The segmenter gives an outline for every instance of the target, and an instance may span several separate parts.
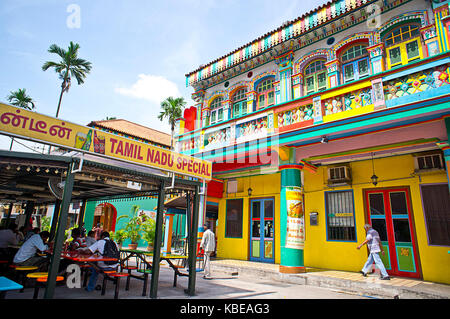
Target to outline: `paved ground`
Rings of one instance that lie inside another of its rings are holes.
[[[158,299],[183,299],[187,300],[206,299],[213,300],[248,299],[365,299],[369,298],[390,299],[395,298],[404,299],[408,298],[435,299],[450,299],[450,286],[417,280],[400,278],[393,278],[389,281],[381,281],[376,273],[363,278],[359,273],[325,270],[311,269],[305,274],[288,275],[279,273],[277,265],[234,260],[212,260],[213,280],[206,280],[202,278],[203,272],[197,273],[196,290],[196,296],[187,296],[183,290],[188,287],[188,277],[179,277],[177,287],[173,287],[173,271],[162,263],[161,267],[158,294]],[[99,291],[87,292],[82,289],[69,289],[65,285],[58,287],[55,292],[55,299],[112,299],[114,293],[113,284],[108,281],[108,288],[105,296],[101,296]],[[125,290],[125,281],[121,281],[119,299],[149,299],[141,296],[143,282],[132,278],[130,291]],[[6,299],[31,299],[33,294],[33,288],[27,288],[24,293],[14,292],[7,292]],[[41,289],[39,298],[43,297],[44,289]]]
[[[307,268],[307,273],[303,274],[288,275],[279,273],[279,265],[274,264],[260,263],[227,259],[229,260],[216,260],[212,261],[212,269],[218,271],[223,271],[227,273],[233,273],[242,277],[246,276],[260,278],[264,278],[281,282],[305,285],[308,287],[318,287],[329,288],[371,298],[382,298],[389,299],[393,298],[406,299],[450,299],[450,286],[421,280],[393,277],[388,281],[383,281],[379,279],[379,273],[374,273],[364,278],[360,273],[352,272],[339,271]]]
[[[177,287],[173,287],[173,271],[167,267],[161,265],[158,293],[158,299],[184,299],[188,300],[203,299],[293,299],[358,299],[364,297],[327,288],[316,287],[279,282],[272,280],[257,279],[250,276],[234,276],[228,273],[219,271],[215,271],[213,279],[203,279],[201,272],[197,274],[196,289],[196,296],[189,296],[184,293],[184,289],[188,287],[188,277],[179,277],[177,281]],[[63,285],[56,288],[55,293],[55,299],[112,299],[114,295],[114,290],[112,282],[108,282],[108,287],[105,296],[101,296],[100,291],[86,292],[83,288],[79,289],[70,289]],[[142,293],[143,282],[132,278],[129,292],[125,290],[125,281],[121,282],[119,298],[122,300],[127,299],[148,299],[148,296],[143,298]],[[22,293],[15,291],[7,292],[6,299],[32,299],[33,293],[33,288],[28,288]],[[40,289],[39,299],[43,297],[44,289]]]

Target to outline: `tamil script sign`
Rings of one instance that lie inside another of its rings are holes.
[[[56,118],[0,103],[0,133],[25,139],[62,147],[69,149],[127,161],[163,170],[177,173],[205,180],[210,180],[212,176],[212,163],[133,140],[92,128],[75,124]]]

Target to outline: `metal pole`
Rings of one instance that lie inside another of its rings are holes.
[[[50,231],[50,236],[49,241],[51,241],[54,239],[56,227],[58,222],[61,205],[61,201],[58,199],[56,199],[54,206],[53,216],[52,219]]]
[[[153,258],[152,270],[150,292],[150,298],[157,298],[158,283],[159,279],[160,260],[160,256],[162,240],[162,229],[164,210],[165,188],[164,181],[161,181],[160,184],[159,189],[156,221],[155,240]]]
[[[71,162],[67,171],[67,176],[66,178],[61,207],[59,215],[59,220],[57,225],[56,235],[54,243],[53,252],[50,263],[47,283],[44,295],[44,299],[51,299],[53,298],[56,282],[56,278],[59,270],[60,258],[63,248],[69,208],[71,200],[72,193],[74,181],[74,174],[72,174],[72,170],[75,162]]]
[[[196,270],[197,246],[198,223],[199,211],[199,186],[195,186],[195,192],[193,202],[193,209],[191,229],[189,245],[189,255],[190,261],[189,259],[190,264],[189,271],[189,279],[187,293],[190,297],[195,295]]]

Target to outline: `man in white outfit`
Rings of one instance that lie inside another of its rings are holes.
[[[200,246],[204,251],[204,274],[203,278],[207,279],[211,278],[210,265],[210,258],[211,254],[213,254],[215,250],[215,237],[214,233],[210,230],[208,225],[204,223],[204,231],[202,239]]]

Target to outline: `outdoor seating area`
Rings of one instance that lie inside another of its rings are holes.
[[[149,277],[152,273],[152,262],[153,252],[136,249],[120,249],[120,259],[108,258],[99,256],[65,252],[61,253],[61,259],[67,260],[80,267],[80,276],[79,281],[81,285],[75,288],[84,292],[88,297],[91,293],[84,290],[91,273],[91,268],[94,266],[100,275],[100,280],[97,281],[96,295],[105,296],[107,299],[110,295],[109,291],[113,291],[113,298],[118,300],[121,293],[127,291],[127,296],[133,295],[133,297],[148,297],[148,293]],[[20,295],[15,294],[14,298],[27,298],[37,299],[44,296],[39,295],[41,289],[45,289],[47,285],[49,273],[38,271],[37,267],[16,267],[11,263],[6,271],[2,270],[0,282],[0,290],[4,299],[7,291],[19,290]],[[188,256],[162,253],[160,260],[167,274],[173,271],[173,287],[177,287],[177,276],[189,277],[189,273],[186,269]],[[70,272],[62,271],[56,278],[57,291],[63,287],[70,288],[70,284],[67,283],[71,276]],[[103,270],[95,264],[99,261],[118,261],[119,265],[115,270]],[[49,259],[52,255],[52,252],[46,252]],[[108,281],[113,283],[113,289],[108,285]],[[185,287],[178,287],[184,290]],[[141,291],[138,287],[142,287]]]
[[[76,291],[80,298],[87,298],[91,295],[98,297],[119,299],[124,292],[128,298],[157,298],[159,280],[160,264],[172,272],[172,286],[177,288],[177,277],[188,277],[187,285],[180,287],[186,295],[195,295],[198,214],[199,196],[201,183],[190,179],[172,178],[157,170],[115,160],[86,155],[81,159],[70,153],[64,156],[8,152],[0,152],[0,173],[4,189],[9,191],[8,200],[12,202],[21,200],[23,196],[33,197],[31,190],[29,195],[25,195],[26,189],[32,190],[32,186],[45,188],[54,170],[59,170],[65,183],[60,199],[50,194],[46,197],[38,197],[37,201],[56,204],[49,240],[49,251],[38,252],[41,257],[47,259],[48,270],[44,272],[36,266],[17,266],[10,260],[1,260],[0,289],[2,297],[10,298],[51,299],[60,294],[60,289],[71,289],[71,293]],[[153,251],[121,248],[119,258],[110,258],[84,252],[70,252],[65,242],[65,236],[68,207],[71,201],[76,200],[111,198],[132,198],[144,196],[157,196],[158,202],[155,226],[155,239]],[[178,192],[185,194],[188,199],[186,210],[189,225],[186,249],[176,251],[184,254],[164,253],[161,240],[162,234],[165,195]],[[142,185],[141,190],[132,190],[128,188],[109,185],[101,181],[106,180],[105,176],[134,180]],[[94,269],[98,275],[96,289],[89,292],[85,290]],[[102,269],[97,262],[116,261],[114,269]],[[66,271],[65,267],[73,264],[78,265],[79,272]],[[33,172],[24,174],[17,167],[33,167]],[[82,176],[90,176],[89,181]]]

